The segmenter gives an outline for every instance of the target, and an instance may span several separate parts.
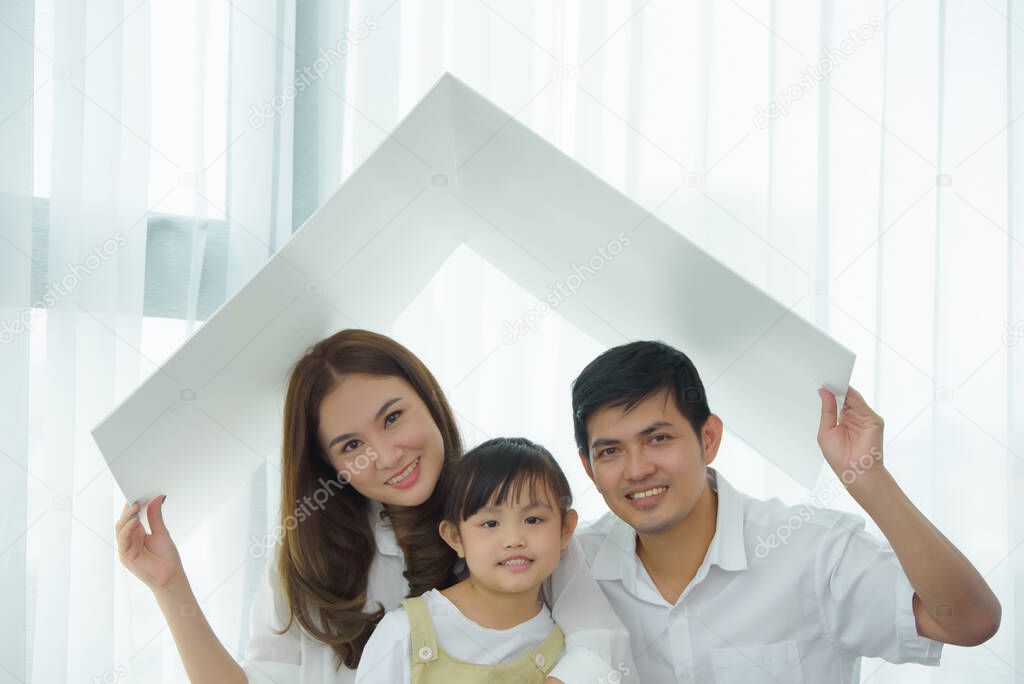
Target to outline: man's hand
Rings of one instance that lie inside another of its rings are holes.
[[[882,460],[883,420],[865,402],[862,396],[850,386],[842,410],[837,413],[835,396],[826,390],[819,389],[822,411],[818,442],[826,459],[854,499],[875,522],[892,547],[915,592],[913,607],[918,635],[946,643],[968,646],[979,645],[994,635],[1000,625],[1001,605],[984,578],[963,554],[916,508],[884,466]]]
[[[867,473],[883,471],[882,454],[884,420],[866,404],[861,395],[851,386],[848,390],[842,410],[837,412],[836,396],[822,387],[818,391],[822,404],[821,420],[817,440],[826,460],[845,486],[850,487]]]

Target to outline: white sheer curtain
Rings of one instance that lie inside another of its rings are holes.
[[[877,682],[1001,682],[1024,678],[1024,514],[1018,501],[1023,481],[1024,226],[1021,221],[1024,5],[1020,0],[881,0],[866,3],[750,1],[557,3],[356,1],[226,2],[140,0],[81,3],[21,0],[0,6],[0,222],[0,370],[0,485],[5,507],[0,529],[0,575],[6,619],[0,629],[0,681],[184,681],[184,674],[152,598],[116,561],[111,529],[122,499],[88,434],[95,423],[259,266],[374,148],[444,70],[450,70],[730,266],[858,352],[853,381],[887,420],[887,461],[911,497],[982,570],[1004,604],[1002,629],[978,649],[946,648],[940,670],[866,661],[862,679]],[[564,462],[584,517],[596,517],[603,505],[573,458],[567,383],[601,348],[553,313],[512,345],[500,340],[504,322],[522,317],[537,302],[471,252],[461,248],[389,331],[423,357],[450,394],[470,445],[490,435],[520,433],[549,445]],[[179,544],[196,591],[224,644],[237,653],[245,644],[247,602],[265,559],[251,555],[250,540],[263,534],[277,504],[277,463],[267,454],[268,465],[228,490],[222,513]],[[716,465],[741,488],[757,496],[823,501],[836,482],[825,475],[809,495],[730,432]],[[622,340],[644,338],[644,331],[624,330]],[[830,504],[856,511],[847,497]]]
[[[124,502],[89,434],[91,428],[195,328],[204,280],[221,281],[221,299],[246,280],[281,243],[279,212],[290,211],[290,177],[291,131],[286,113],[280,126],[251,127],[246,102],[270,101],[292,69],[290,54],[275,37],[294,19],[294,4],[233,10],[227,3],[38,1],[3,4],[4,104],[0,134],[4,136],[2,257],[4,421],[2,452],[5,511],[0,548],[4,587],[3,657],[0,681],[181,681],[184,674],[150,594],[118,565],[110,522]],[[211,597],[210,611],[232,649],[241,643],[250,575],[237,565],[252,521],[265,530],[266,488],[249,484],[226,500],[221,521],[181,542],[200,594]],[[217,273],[209,273],[209,237],[214,225],[221,225],[230,245]],[[174,223],[179,250],[166,249],[156,221]],[[182,292],[180,307],[169,305],[167,293],[147,291],[170,284]],[[150,232],[162,240],[147,245]],[[263,21],[270,33],[253,29]],[[153,270],[167,276],[154,283]]]

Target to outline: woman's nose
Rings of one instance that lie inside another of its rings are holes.
[[[401,464],[405,451],[400,445],[381,444],[378,449],[376,462],[379,469],[386,470],[392,469]]]

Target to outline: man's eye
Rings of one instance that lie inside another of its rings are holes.
[[[386,417],[384,423],[386,427],[395,422],[391,419],[394,418],[396,421],[403,411],[394,411]]]
[[[611,447],[598,451],[598,456],[607,456],[609,455],[617,449],[613,447]]]
[[[660,442],[669,439],[669,436],[664,434],[658,434],[660,435],[655,435],[652,439],[653,441]]]

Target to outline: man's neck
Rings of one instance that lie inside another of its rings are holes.
[[[667,529],[653,533],[636,532],[636,554],[647,570],[662,596],[671,604],[675,604],[679,597],[695,576],[704,559],[716,531],[718,495],[708,484],[704,489],[699,500],[687,517]]]

